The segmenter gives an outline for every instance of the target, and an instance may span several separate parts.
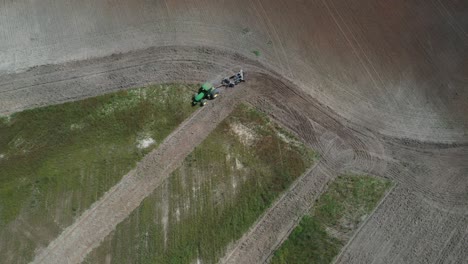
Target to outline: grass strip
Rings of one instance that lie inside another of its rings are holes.
[[[238,239],[291,183],[312,165],[317,158],[314,152],[305,146],[285,130],[269,120],[267,116],[248,106],[241,105],[212,132],[205,141],[194,150],[164,184],[143,201],[140,207],[131,214],[128,219],[118,225],[114,233],[98,248],[92,252],[85,263],[101,263],[110,257],[114,263],[198,263],[216,263],[222,257],[227,246]]]
[[[196,87],[189,85],[167,84],[122,91],[83,100],[18,112],[10,116],[0,118],[0,232],[2,240],[15,240],[21,249],[21,258],[32,253],[37,242],[54,236],[63,228],[72,223],[74,218],[87,208],[132,169],[143,156],[157,146],[163,139],[195,110],[190,103],[190,96]],[[31,227],[35,230],[27,230],[32,236],[25,236],[18,226],[12,225],[17,218],[21,218],[22,225]],[[12,242],[0,248],[0,255],[11,249]]]
[[[303,217],[298,225],[293,231],[289,237],[275,253],[271,263],[276,264],[323,263],[330,263],[354,232],[378,203],[385,193],[391,187],[391,182],[387,180],[368,176],[358,175],[342,175],[337,178],[329,187],[327,191],[320,197],[310,214]]]

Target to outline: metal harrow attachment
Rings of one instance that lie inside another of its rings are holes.
[[[244,75],[243,70],[240,70],[239,72],[232,76],[228,78],[229,77],[224,78],[221,83],[223,86],[228,87],[233,87],[241,82],[244,82]]]

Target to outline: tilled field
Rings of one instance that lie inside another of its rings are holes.
[[[20,0],[3,3],[0,10],[0,73],[24,70],[37,65],[54,64],[99,57],[152,47],[173,46],[209,46],[232,51],[257,59],[347,119],[364,127],[394,137],[405,137],[423,141],[466,142],[468,95],[466,90],[468,62],[468,22],[467,18],[468,6],[467,1],[410,0],[385,1],[381,0],[317,1],[262,0],[248,1],[184,0],[166,1],[126,0],[100,1],[87,0],[80,2],[47,0],[39,2]],[[260,51],[257,58],[252,51]],[[193,61],[204,60],[203,55]],[[212,77],[220,72],[211,71]],[[216,63],[226,64],[221,60]]]
[[[254,262],[267,258],[287,236],[301,215],[309,208],[328,180],[343,171],[363,172],[393,179],[399,185],[423,198],[419,201],[426,205],[427,210],[444,210],[448,213],[462,218],[466,215],[467,201],[465,193],[467,182],[462,179],[468,164],[464,162],[468,150],[466,144],[448,145],[423,143],[386,137],[347,121],[287,81],[276,78],[274,72],[262,69],[260,65],[241,56],[209,48],[166,47],[121,55],[117,58],[108,58],[94,62],[73,63],[61,66],[61,71],[54,71],[52,66],[37,68],[17,76],[9,85],[9,101],[2,101],[3,112],[8,112],[8,103],[15,101],[16,110],[99,94],[140,84],[138,80],[150,82],[191,79],[200,80],[210,78],[210,72],[226,72],[227,68],[242,65],[249,81],[235,89],[223,91],[220,100],[197,112],[139,165],[136,173],[132,172],[80,217],[47,247],[41,250],[35,260],[38,263],[59,263],[66,259],[72,262],[79,262],[121,221],[152,191],[203,138],[237,103],[246,100],[267,113],[278,122],[285,126],[320,153],[321,163],[300,179],[257,223],[239,243],[245,246],[232,246],[226,258],[242,262]],[[397,227],[409,222],[418,203],[397,204],[408,214],[397,219],[398,225],[387,225],[379,231],[385,233],[378,237],[363,232],[365,226],[346,249],[345,257],[355,243],[362,244],[357,238],[366,240],[369,245],[375,245],[369,241],[386,238],[389,244],[416,239],[412,234],[419,234],[425,237],[431,230],[422,225],[414,225],[414,233],[404,232]],[[453,246],[442,236],[437,236],[438,245],[448,245],[440,250],[441,254],[452,255],[455,259],[463,258],[464,253]],[[387,254],[405,254],[419,262],[419,256],[412,253],[412,247],[403,247],[396,251],[388,251]],[[114,77],[109,78],[110,73],[96,74],[93,67],[114,68]],[[466,229],[466,221],[453,221],[451,232]],[[16,83],[23,83],[28,80],[32,83],[29,87],[15,90]],[[370,254],[375,250],[371,247],[363,247],[359,250],[363,254]],[[379,222],[379,217],[388,218],[383,214],[374,216],[368,223]],[[192,57],[204,57],[205,61],[194,63]],[[139,65],[137,60],[143,57],[150,62]],[[382,261],[392,257],[380,251]],[[98,90],[95,85],[86,90],[90,83],[100,83]],[[225,61],[222,66],[209,61]],[[33,93],[38,88],[41,92]]]
[[[292,131],[321,154],[321,163],[299,179],[257,222],[245,236],[228,250],[225,260],[243,263],[265,261],[287,236],[303,213],[310,207],[329,179],[344,171],[372,174],[392,179],[397,185],[336,259],[341,263],[463,263],[468,257],[463,246],[467,244],[468,186],[468,117],[467,68],[468,25],[466,1],[392,1],[313,1],[291,4],[286,1],[203,1],[203,11],[199,1],[178,1],[169,2],[115,1],[115,9],[109,9],[105,1],[89,1],[79,6],[67,3],[34,7],[20,1],[4,4],[0,10],[0,52],[2,72],[15,71],[42,64],[55,63],[59,64],[32,68],[27,71],[0,75],[0,113],[7,114],[24,109],[87,97],[146,84],[178,81],[193,82],[218,79],[242,66],[249,81],[237,89],[225,91],[219,101],[199,111],[168,138],[163,144],[140,163],[137,170],[129,174],[48,246],[45,240],[35,259],[37,263],[79,262],[163,180],[169,173],[238,102],[246,100]],[[75,62],[69,60],[106,56],[120,51],[127,53]],[[252,54],[253,49],[261,51],[259,56]],[[24,10],[35,10],[36,14],[29,14]]]
[[[447,211],[441,208],[435,208],[416,192],[400,185],[386,198],[378,209],[371,217],[367,223],[356,235],[354,239],[342,253],[336,263],[370,263],[374,262],[387,263],[466,263],[468,256],[466,249],[468,241],[468,230],[466,225],[468,218],[467,214],[459,214]],[[397,234],[391,235],[391,231]]]

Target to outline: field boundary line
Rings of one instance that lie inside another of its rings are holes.
[[[369,215],[366,220],[362,223],[345,245],[342,248],[340,252],[334,259],[331,263],[333,264],[337,264],[343,254],[356,237],[360,232],[364,226],[368,223],[377,210],[380,208],[383,203],[392,192],[393,194],[394,189],[400,185],[396,181],[394,184],[387,192],[382,198],[371,213]]]

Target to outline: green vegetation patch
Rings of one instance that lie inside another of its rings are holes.
[[[190,94],[196,87],[185,85],[157,85],[146,88],[127,90],[74,102],[23,111],[0,119],[0,232],[3,240],[25,239],[20,244],[30,244],[28,250],[16,253],[32,252],[35,243],[28,238],[15,233],[18,227],[10,231],[6,230],[8,225],[20,216],[22,223],[32,226],[48,237],[72,223],[74,218],[87,208],[137,164],[135,163],[157,145],[180,123],[194,111],[190,103]],[[6,249],[0,247],[0,254]]]
[[[275,264],[312,263],[330,263],[361,223],[374,208],[382,198],[391,185],[388,180],[367,176],[347,175],[339,177],[330,185],[328,189],[320,198],[312,210],[311,214],[303,217],[299,224],[293,231],[290,236],[276,252],[271,263]]]
[[[113,263],[198,263],[216,263],[222,257],[227,246],[241,237],[279,194],[283,191],[316,160],[316,155],[293,136],[268,119],[265,115],[248,106],[241,105],[212,132],[205,141],[186,157],[183,163],[160,188],[156,189],[123,223],[119,224],[113,234],[87,258],[86,263],[102,263],[111,257]]]

